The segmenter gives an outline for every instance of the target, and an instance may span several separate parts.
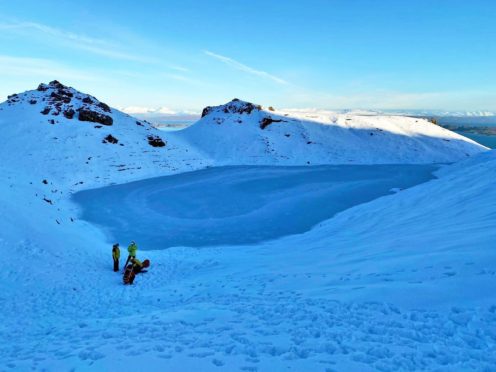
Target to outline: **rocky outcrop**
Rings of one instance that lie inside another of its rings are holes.
[[[102,102],[100,102],[96,105],[100,108],[105,112],[106,112],[110,113],[111,111],[110,107],[106,104]]]
[[[151,135],[147,137],[149,145],[150,145],[153,147],[163,147],[167,144],[158,136],[153,136]]]
[[[74,117],[75,111],[75,110],[71,108],[66,110],[63,113],[64,117],[66,117],[68,119],[72,119]]]
[[[37,96],[34,100],[31,96],[27,103],[34,105],[40,101],[45,102],[45,107],[40,112],[44,115],[50,115],[55,116],[62,115],[68,119],[73,119],[77,114],[77,120],[96,123],[108,126],[113,125],[113,118],[107,114],[113,111],[108,105],[89,95],[82,93],[55,80],[47,84],[41,83],[37,88],[37,92],[43,92],[41,96]],[[9,97],[9,103],[15,103],[19,101],[19,95],[15,94]]]
[[[119,142],[117,138],[116,138],[110,134],[106,136],[102,142],[105,143],[117,144]]]
[[[212,113],[217,112],[221,112],[225,114],[251,114],[254,110],[261,111],[262,107],[249,102],[239,100],[239,99],[235,98],[227,104],[218,106],[208,106],[203,109],[202,114],[202,118]]]
[[[82,121],[86,121],[90,122],[99,123],[103,125],[110,126],[113,124],[113,120],[110,116],[85,108],[81,108],[77,111],[79,111],[78,116],[78,120]]]
[[[120,146],[133,145],[126,140],[126,136],[135,136],[134,144],[147,145],[157,148],[164,148],[168,143],[153,125],[145,120],[138,120],[113,109],[93,96],[83,93],[71,87],[66,86],[55,80],[47,84],[39,84],[36,90],[27,91],[22,93],[10,95],[6,103],[14,110],[19,109],[26,112],[34,110],[41,115],[46,115],[42,122],[59,127],[66,125],[70,126],[70,121],[77,122],[87,122],[92,124],[78,124],[84,127],[85,136],[93,137],[93,133],[88,133],[92,128],[99,129],[119,124],[119,128],[115,128],[110,135],[99,132],[96,136],[98,142],[105,144],[114,144]],[[126,130],[127,123],[132,123],[132,130]],[[78,128],[73,128],[79,132]]]
[[[264,117],[260,122],[260,128],[263,130],[268,126],[271,124],[275,122],[283,122],[283,120],[281,119],[274,119],[270,117]]]

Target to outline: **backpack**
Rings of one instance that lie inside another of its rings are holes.
[[[135,273],[133,269],[133,264],[132,266],[131,264],[127,266],[124,272],[123,278],[123,282],[125,285],[128,284],[133,284],[134,279],[135,277]]]

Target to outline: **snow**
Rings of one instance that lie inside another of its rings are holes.
[[[0,370],[116,370],[120,369],[230,371],[319,370],[323,371],[412,370],[494,370],[496,366],[495,241],[496,153],[423,120],[382,116],[291,117],[289,123],[276,122],[260,130],[260,119],[280,114],[261,110],[240,114],[214,110],[185,131],[165,133],[111,108],[112,126],[98,128],[92,123],[40,113],[51,90],[29,91],[0,105],[0,125],[2,129],[0,201],[0,250],[6,254],[0,276],[0,304],[4,321],[0,324]],[[149,251],[138,250],[139,257],[152,260],[150,271],[137,277],[134,287],[122,286],[121,275],[111,271],[111,249],[101,228],[77,218],[80,211],[69,198],[75,191],[223,165],[374,164],[426,164],[464,160],[436,171],[437,179],[344,210],[305,232],[253,245],[193,248],[183,247]],[[163,137],[166,147],[151,147],[146,139],[150,134]],[[101,142],[110,133],[125,146]],[[74,108],[85,95],[74,90]]]
[[[485,148],[466,138],[422,119],[397,116],[379,116],[344,114],[339,114],[326,111],[317,111],[308,113],[262,110],[244,101],[234,100],[225,105],[209,108],[200,121],[176,134],[202,151],[206,157],[221,165],[251,164],[264,165],[369,164],[409,164],[446,163],[461,160],[484,150]],[[264,119],[268,125],[262,130]]]

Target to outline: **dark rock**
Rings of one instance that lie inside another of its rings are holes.
[[[65,110],[63,113],[64,116],[68,119],[73,119],[75,113],[74,109],[70,108],[72,109]]]
[[[41,182],[46,185],[47,183],[48,185],[48,181],[45,179]]]
[[[275,109],[271,106],[269,106],[268,109],[270,111],[275,111]]]
[[[259,105],[256,105],[249,102],[243,102],[236,98],[230,102],[224,105],[220,106],[213,107],[209,106],[205,107],[202,112],[202,117],[204,117],[210,113],[215,110],[221,110],[228,115],[230,113],[235,114],[245,114],[243,113],[250,114],[254,110],[260,110],[263,108]]]
[[[113,124],[113,120],[112,117],[87,109],[81,108],[79,111],[78,119],[81,121],[86,121],[99,123],[107,126],[111,126]]]
[[[33,99],[31,99],[30,101],[29,99],[29,103],[33,105],[37,103],[37,101]]]
[[[167,144],[158,136],[148,136],[147,138],[150,145],[154,147],[163,147]]]
[[[53,119],[51,119],[47,121],[49,122],[49,123],[53,125],[54,123],[55,125],[55,120]]]
[[[110,107],[106,104],[102,102],[99,102],[97,106],[101,108],[103,111],[107,112],[111,112],[111,111]]]
[[[55,80],[54,80],[49,83],[49,86],[54,88],[61,89],[67,88],[66,86],[62,84],[59,81]]]
[[[50,96],[54,102],[61,103],[61,102],[66,103],[66,104],[71,102],[71,98],[70,97],[65,95],[63,91],[61,95],[61,91],[60,90],[57,92],[52,92]]]
[[[93,102],[93,100],[88,96],[87,96],[83,98],[82,101],[83,103],[92,104]]]
[[[51,108],[50,107],[45,107],[43,110],[42,112],[41,110],[41,114],[46,115],[50,112]]]
[[[284,120],[280,119],[273,119],[270,117],[265,117],[261,120],[260,124],[260,128],[263,130],[264,129],[271,124],[275,122],[281,122]]]
[[[136,120],[136,124],[139,126],[144,126],[141,122],[137,121]]]
[[[41,83],[37,88],[37,91],[44,91],[48,90],[48,86],[45,84]]]
[[[59,89],[58,92],[58,94],[69,97],[73,98],[71,97],[73,97],[73,93],[67,90],[61,89]]]
[[[210,106],[205,107],[202,111],[202,115],[201,116],[202,118],[209,114],[212,110],[212,107]]]
[[[117,144],[118,143],[118,139],[114,137],[110,134],[106,136],[102,142],[105,143]]]

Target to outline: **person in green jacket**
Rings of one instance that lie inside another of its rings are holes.
[[[114,265],[114,272],[120,271],[119,270],[120,251],[119,244],[117,243],[113,245],[112,250],[112,254]]]
[[[131,241],[131,243],[128,247],[128,257],[124,266],[124,268],[126,268],[130,260],[136,258],[136,256],[138,248],[135,242],[133,241]]]
[[[146,259],[142,262],[136,258],[132,258],[131,261],[133,268],[134,273],[137,274],[143,272],[147,272],[144,269],[148,268],[150,265],[150,261],[147,259]]]

